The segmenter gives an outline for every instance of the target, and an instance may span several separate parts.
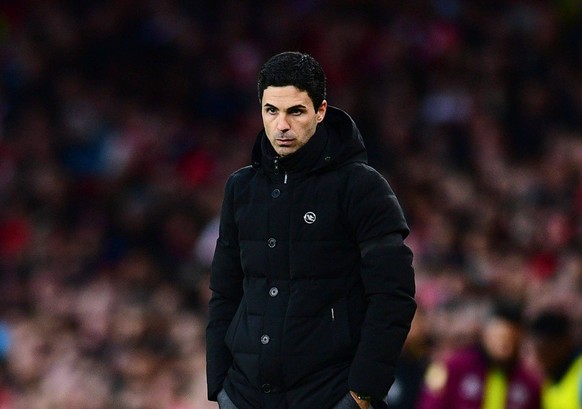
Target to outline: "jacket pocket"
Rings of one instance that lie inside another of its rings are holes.
[[[346,299],[341,299],[331,305],[329,313],[330,325],[331,332],[330,330],[332,344],[335,351],[340,354],[345,353],[350,355],[352,348],[351,333],[349,324],[347,303]]]

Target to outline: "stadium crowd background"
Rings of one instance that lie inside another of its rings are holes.
[[[261,125],[255,85],[257,70],[265,59],[282,50],[308,51],[321,62],[328,76],[328,102],[347,110],[358,123],[369,149],[371,164],[382,170],[400,197],[412,230],[407,242],[415,252],[419,313],[411,343],[419,342],[430,357],[475,339],[485,306],[499,297],[524,302],[526,317],[549,305],[566,309],[576,321],[579,338],[582,318],[582,15],[579,1],[506,1],[418,0],[403,2],[375,1],[161,1],[115,0],[81,1],[3,0],[0,8],[0,409],[38,409],[200,409],[217,407],[206,401],[204,371],[204,333],[207,280],[223,186],[228,174],[249,162],[250,148]]]

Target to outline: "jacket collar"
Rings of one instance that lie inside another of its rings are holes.
[[[282,157],[278,156],[267,137],[262,138],[261,142],[262,160],[262,166],[269,171],[275,174],[279,172],[301,173],[313,169],[317,164],[318,160],[322,155],[328,141],[328,137],[326,129],[322,126],[318,126],[314,135],[308,141],[305,145],[292,154]]]
[[[316,132],[304,146],[292,154],[281,158],[277,156],[268,139],[263,129],[259,134],[253,148],[252,159],[252,165],[256,168],[261,168],[268,173],[278,173],[282,171],[291,173],[317,171],[330,167],[337,166],[350,162],[362,162],[367,163],[367,154],[362,137],[354,122],[345,111],[329,106],[324,121],[318,125]]]

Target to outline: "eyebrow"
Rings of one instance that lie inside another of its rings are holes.
[[[295,110],[305,110],[309,109],[304,105],[302,104],[298,104],[287,108],[287,112],[289,112]],[[264,106],[266,108],[273,108],[277,110],[279,110],[279,108],[271,104],[267,103],[265,103]]]

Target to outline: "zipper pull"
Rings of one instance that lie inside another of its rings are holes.
[[[284,184],[287,184],[287,175],[288,177],[287,171],[285,171],[284,176]]]
[[[335,314],[334,309],[335,308],[331,307],[331,317],[332,321],[335,321]]]

